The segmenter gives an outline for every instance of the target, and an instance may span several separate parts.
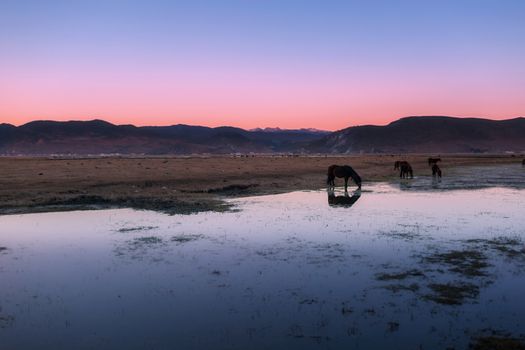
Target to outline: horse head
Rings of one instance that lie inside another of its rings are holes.
[[[354,177],[353,178],[354,182],[355,182],[359,189],[361,189],[362,184],[362,180],[360,176],[356,173]]]

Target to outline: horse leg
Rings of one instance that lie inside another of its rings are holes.
[[[345,177],[345,192],[347,192],[348,181],[348,177]]]
[[[333,188],[334,186],[334,177],[332,175],[328,175],[327,182],[328,188]]]

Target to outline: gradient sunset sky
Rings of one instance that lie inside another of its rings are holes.
[[[36,119],[72,120],[101,118],[117,124],[165,125],[182,123],[207,126],[230,125],[247,128],[273,126],[285,128],[312,127],[333,130],[360,124],[383,124],[407,115],[443,115],[484,117],[502,119],[525,115],[525,0],[426,1],[274,0],[144,1],[95,0],[77,1],[31,0],[0,0],[0,121],[18,125]]]

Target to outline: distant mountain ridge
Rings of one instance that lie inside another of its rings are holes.
[[[214,128],[181,124],[169,126],[151,126],[115,125],[102,120],[57,122],[53,121],[34,121],[17,127],[9,124],[0,124],[0,155],[42,155],[59,154],[68,155],[127,154],[186,154],[203,153],[218,154],[241,153],[312,153],[345,154],[372,153],[478,153],[525,152],[525,117],[498,121],[478,118],[458,118],[442,116],[403,117],[385,126],[364,125],[351,127],[334,132],[311,129],[292,130],[273,128],[247,130],[228,126]]]
[[[312,141],[327,134],[302,130],[284,130],[272,132],[258,131],[249,131],[239,128],[226,126],[213,128],[180,124],[171,126],[150,126],[138,127],[131,125],[115,125],[102,120],[92,120],[90,121],[69,121],[65,122],[49,121],[34,121],[17,127],[9,124],[0,124],[0,154],[7,155],[92,154],[177,154],[210,153],[218,154],[255,152],[259,153],[288,152],[302,150]]]
[[[278,127],[270,128],[272,127],[267,127],[265,128],[257,128],[251,129],[248,131],[261,132],[287,132],[300,133],[304,132],[309,133],[328,134],[331,132],[329,131],[312,128],[291,129],[282,129]]]
[[[370,125],[350,127],[330,134],[316,141],[312,142],[307,149],[311,152],[346,153],[426,153],[430,152],[449,153],[481,153],[514,151],[519,152],[525,151],[525,117],[503,120],[493,120],[477,118],[460,118],[441,116],[403,117],[385,126],[376,126]]]

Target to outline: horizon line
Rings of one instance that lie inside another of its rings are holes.
[[[385,126],[400,120],[410,118],[432,118],[471,119],[489,120],[497,122],[525,118],[525,115],[520,115],[498,119],[486,117],[474,116],[437,115],[432,115],[408,115],[392,119],[384,123],[368,124],[351,124],[343,128],[337,129],[322,129],[308,126],[293,128],[285,128],[277,126],[258,126],[250,128],[245,128],[233,125],[216,125],[216,126],[200,124],[175,123],[171,124],[144,124],[122,123],[112,122],[111,119],[106,119],[99,117],[61,120],[59,119],[34,119],[25,123],[15,124],[7,122],[0,122],[0,125],[10,125],[18,128],[31,123],[38,122],[53,122],[57,123],[80,122],[86,122],[101,121],[116,126],[131,126],[139,128],[142,127],[166,127],[182,125],[186,126],[212,128],[231,127],[248,131],[272,129],[287,130],[314,130],[322,132],[333,132],[352,127],[365,126]]]

